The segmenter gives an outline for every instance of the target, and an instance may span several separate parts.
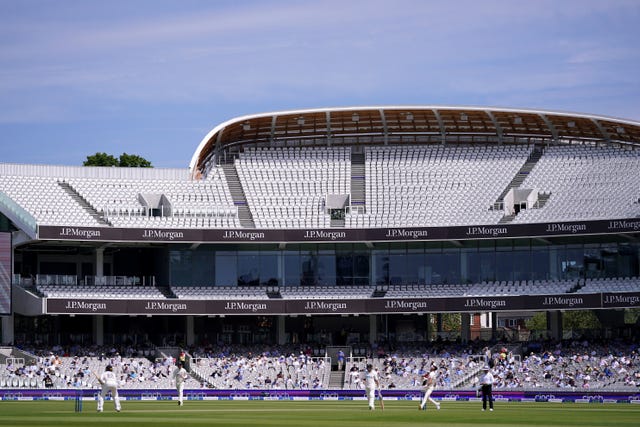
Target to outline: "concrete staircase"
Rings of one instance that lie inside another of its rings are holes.
[[[505,195],[513,188],[519,188],[534,167],[542,156],[543,152],[541,149],[535,148],[526,161],[510,182],[496,200],[490,210],[501,210]]]
[[[350,198],[352,207],[361,207],[366,209],[365,176],[365,154],[351,151],[351,193]],[[356,146],[351,149],[354,150]]]
[[[249,208],[245,193],[240,182],[234,163],[227,163],[222,166],[230,192],[233,201],[238,210],[238,216],[241,226],[245,228],[255,228],[255,223],[251,212]]]
[[[104,218],[105,217],[101,214],[91,205],[72,187],[68,183],[63,181],[59,181],[58,185],[68,194],[86,211],[100,224],[103,225],[112,226],[112,224]]]
[[[331,389],[342,389],[344,385],[345,371],[343,370],[341,371],[331,371],[329,381],[328,388]]]

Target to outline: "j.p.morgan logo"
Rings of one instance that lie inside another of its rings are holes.
[[[164,312],[168,311],[173,312],[181,312],[187,310],[187,304],[183,303],[170,303],[162,302],[150,301],[145,305],[144,310],[149,311],[160,311]]]
[[[586,224],[568,224],[554,223],[552,224],[548,224],[545,231],[548,233],[559,233],[557,232],[566,233],[570,233],[575,234],[573,233],[583,232],[587,230]]]
[[[304,237],[306,239],[318,239],[329,240],[346,239],[346,232],[342,231],[336,231],[314,230],[306,230]]]
[[[577,305],[584,305],[584,300],[580,297],[564,297],[558,296],[556,297],[545,297],[542,304],[544,306],[562,306],[573,307]]]
[[[390,300],[386,302],[384,309],[396,310],[398,309],[415,311],[419,310],[423,310],[427,309],[427,301],[412,301],[394,300]]]
[[[82,229],[74,227],[63,227],[60,231],[59,236],[64,237],[70,237],[87,239],[98,238],[102,236],[100,230],[94,229]]]
[[[495,227],[477,226],[475,227],[468,227],[466,235],[471,236],[488,236],[495,237],[508,234],[507,227]]]
[[[623,220],[621,221],[609,221],[608,228],[610,230],[632,230],[636,231],[640,230],[640,221],[627,221]]]
[[[626,306],[634,306],[640,304],[640,297],[636,295],[626,295],[623,294],[619,295],[605,295],[603,301],[604,304],[611,305],[620,304]]]
[[[493,309],[501,307],[506,307],[506,301],[502,299],[486,299],[470,298],[466,299],[464,307],[469,308],[486,308]]]
[[[223,235],[223,239],[230,240],[248,240],[252,241],[265,239],[265,232],[248,232],[237,230],[226,230]]]
[[[347,304],[342,302],[335,302],[313,301],[307,301],[304,307],[305,310],[310,311],[322,310],[327,311],[333,311],[333,312],[347,309]]]
[[[154,229],[145,229],[142,236],[144,238],[151,239],[172,240],[184,238],[184,233],[179,231],[173,231]]]
[[[426,238],[428,237],[428,230],[415,230],[399,229],[393,228],[395,229],[388,229],[385,237],[390,238],[409,238],[413,239]]]
[[[227,302],[224,308],[225,311],[234,312],[232,311],[248,312],[252,312],[267,311],[267,304],[263,303],[256,303],[234,302]]]
[[[69,300],[64,307],[66,310],[75,311],[81,310],[84,311],[90,311],[94,312],[101,311],[106,311],[107,307],[107,303],[93,303],[82,301]]]

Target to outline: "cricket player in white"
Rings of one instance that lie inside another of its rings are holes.
[[[423,385],[424,394],[419,407],[420,410],[426,410],[427,401],[429,401],[435,405],[438,410],[440,409],[440,404],[430,397],[435,387],[436,383],[436,372],[438,368],[434,365],[432,365],[429,373],[424,376]]]
[[[114,403],[115,409],[119,413],[121,409],[121,406],[117,388],[118,382],[116,375],[113,373],[113,369],[111,365],[108,365],[105,369],[105,371],[98,379],[102,387],[101,391],[98,395],[97,412],[103,412],[104,400],[108,392],[111,392]]]
[[[188,374],[184,367],[184,365],[180,360],[174,373],[174,378],[178,395],[178,402],[179,406],[183,406],[183,397],[184,383],[188,377]]]
[[[369,409],[374,411],[375,407],[375,391],[379,388],[380,384],[378,373],[371,364],[368,364],[366,368],[365,379],[365,389],[368,400]]]

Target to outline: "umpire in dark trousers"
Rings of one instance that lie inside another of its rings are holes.
[[[492,386],[494,382],[494,378],[491,372],[489,366],[483,368],[484,372],[480,379],[481,391],[482,397],[483,411],[486,411],[487,401],[489,402],[489,410],[493,412],[493,407]]]

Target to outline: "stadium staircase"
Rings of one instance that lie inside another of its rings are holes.
[[[227,163],[222,165],[222,166],[233,201],[238,210],[238,216],[241,226],[245,228],[255,228],[255,223],[251,212],[248,206],[247,199],[235,167],[234,163]]]
[[[344,386],[345,374],[345,370],[340,370],[342,371],[331,371],[329,381],[328,388],[331,389],[342,389]]]
[[[535,148],[531,153],[523,165],[511,181],[496,200],[490,210],[502,210],[503,208],[504,198],[512,188],[519,188],[540,159],[543,154],[543,150],[540,148]],[[542,208],[550,196],[539,193],[539,199],[538,208]],[[504,215],[499,222],[501,224],[511,222],[517,214],[512,215]],[[541,201],[545,195],[544,201]]]
[[[101,214],[90,204],[68,183],[64,181],[58,181],[58,185],[73,199],[86,211],[101,225],[112,226],[112,224],[104,218],[105,217]]]
[[[156,287],[166,298],[177,299],[178,297],[169,286],[156,286]]]
[[[358,147],[353,147],[351,155],[351,194],[350,198],[352,207],[359,207],[366,208],[365,178],[365,154],[361,152],[353,152]]]

